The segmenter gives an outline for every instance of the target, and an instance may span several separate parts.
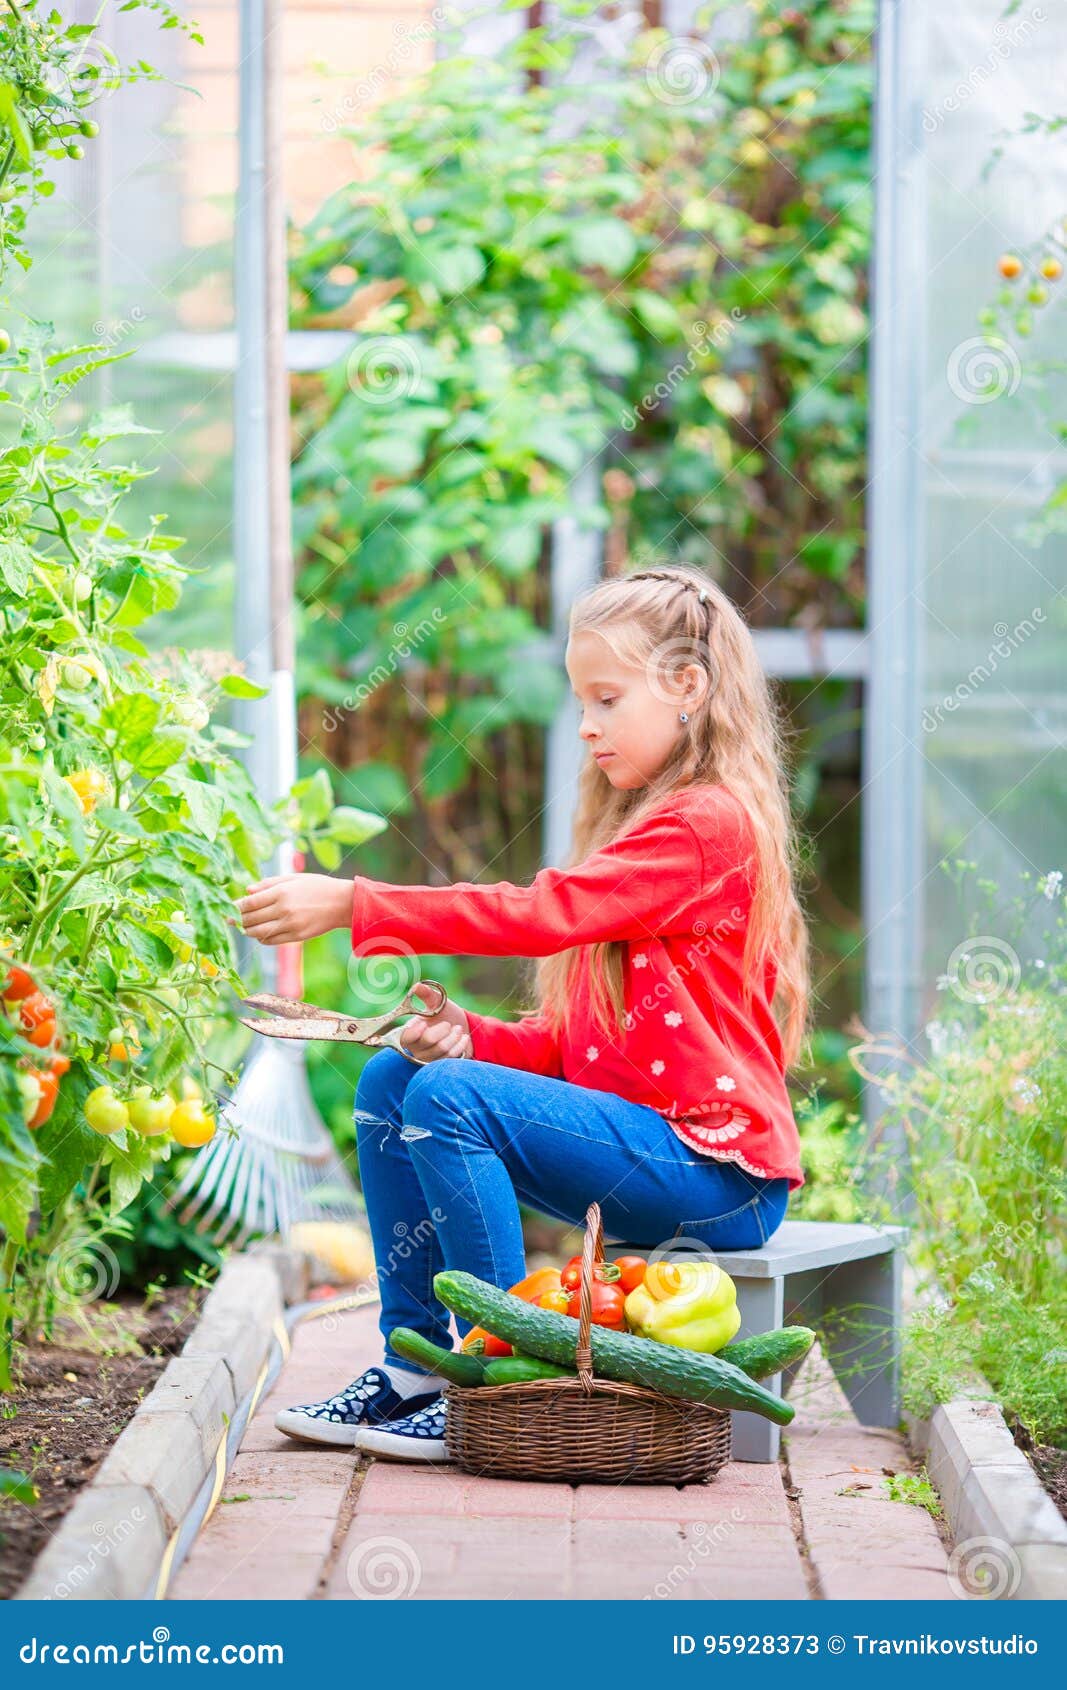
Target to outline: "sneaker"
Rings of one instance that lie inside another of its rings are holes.
[[[292,1437],[330,1445],[351,1447],[356,1444],[357,1434],[362,1427],[396,1418],[399,1414],[430,1405],[438,1400],[436,1391],[405,1397],[396,1391],[387,1374],[379,1367],[371,1367],[335,1396],[317,1403],[297,1406],[279,1411],[274,1419],[276,1428]]]
[[[397,1460],[448,1463],[455,1459],[447,1451],[444,1437],[446,1405],[444,1396],[438,1396],[435,1400],[385,1424],[369,1425],[358,1429],[355,1439],[356,1447],[360,1452]]]

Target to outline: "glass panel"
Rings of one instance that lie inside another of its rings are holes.
[[[922,434],[924,559],[920,609],[923,650],[920,742],[924,765],[926,852],[924,973],[929,1009],[935,978],[961,965],[952,955],[966,934],[956,893],[938,864],[943,857],[972,859],[1011,896],[1019,892],[1021,869],[1037,875],[1067,864],[1067,792],[1063,756],[1067,711],[1067,670],[1063,594],[1067,581],[1067,541],[1061,501],[1058,527],[1048,502],[1067,485],[1067,455],[1057,431],[1067,417],[1067,384],[1062,370],[1048,368],[1066,344],[1067,286],[1056,268],[1067,261],[1063,218],[1067,205],[1067,158],[1058,139],[1027,117],[1059,110],[1067,42],[1067,13],[1062,8],[1008,7],[1003,0],[970,0],[967,6],[923,8],[927,73],[922,127],[926,138],[927,244],[927,348]],[[1022,270],[1009,281],[997,267],[1004,254],[1018,255]],[[998,967],[996,945],[988,946],[990,966]]]
[[[32,315],[52,321],[64,343],[98,342],[132,355],[97,372],[79,391],[87,410],[129,405],[137,421],[160,432],[120,443],[121,454],[156,472],[130,492],[127,521],[166,511],[166,530],[186,537],[181,560],[205,574],[187,585],[182,603],[157,630],[167,644],[229,646],[232,611],[232,248],[237,165],[237,0],[210,0],[194,10],[203,46],[176,29],[162,30],[152,10],[106,11],[100,34],[124,67],[143,59],[162,73],[162,80],[142,80],[93,106],[101,133],[85,145],[85,159],[54,166],[55,195],[36,208],[31,226],[34,267],[22,284],[21,302]],[[79,21],[94,21],[99,5],[79,3],[70,9]]]

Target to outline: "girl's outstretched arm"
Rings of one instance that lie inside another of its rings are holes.
[[[701,839],[686,816],[670,807],[656,810],[635,827],[571,868],[543,868],[530,885],[458,883],[442,887],[393,885],[357,876],[352,886],[352,941],[362,954],[373,954],[375,940],[398,942],[424,954],[547,956],[583,943],[611,940],[642,940],[670,930],[684,910],[698,900],[707,878]]]

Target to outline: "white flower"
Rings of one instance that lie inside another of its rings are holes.
[[[661,1060],[656,1060],[651,1063],[651,1072],[657,1076],[663,1072],[665,1068],[665,1063]]]
[[[632,959],[633,966],[636,968],[648,967],[649,960],[646,953],[635,953]]]
[[[1063,873],[1059,871],[1049,871],[1044,878],[1041,888],[1047,901],[1052,901],[1060,892],[1063,881]]]
[[[598,1058],[599,1054],[597,1047],[590,1045],[587,1049],[585,1054],[588,1061],[593,1061]]]
[[[667,1011],[664,1016],[665,1023],[669,1026],[676,1027],[682,1024],[683,1018],[680,1012],[676,1011]]]
[[[725,1075],[720,1075],[716,1080],[716,1087],[718,1091],[730,1092],[736,1089],[736,1083],[732,1077]]]

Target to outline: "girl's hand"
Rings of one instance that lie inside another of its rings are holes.
[[[426,1062],[447,1057],[471,1057],[472,1045],[466,1011],[448,998],[437,1015],[418,1015],[411,1018],[401,1030],[399,1043],[416,1059]],[[418,984],[413,989],[418,992]]]
[[[304,941],[350,925],[354,883],[329,876],[302,873],[269,877],[253,885],[237,903],[244,932],[261,943],[270,945]]]

